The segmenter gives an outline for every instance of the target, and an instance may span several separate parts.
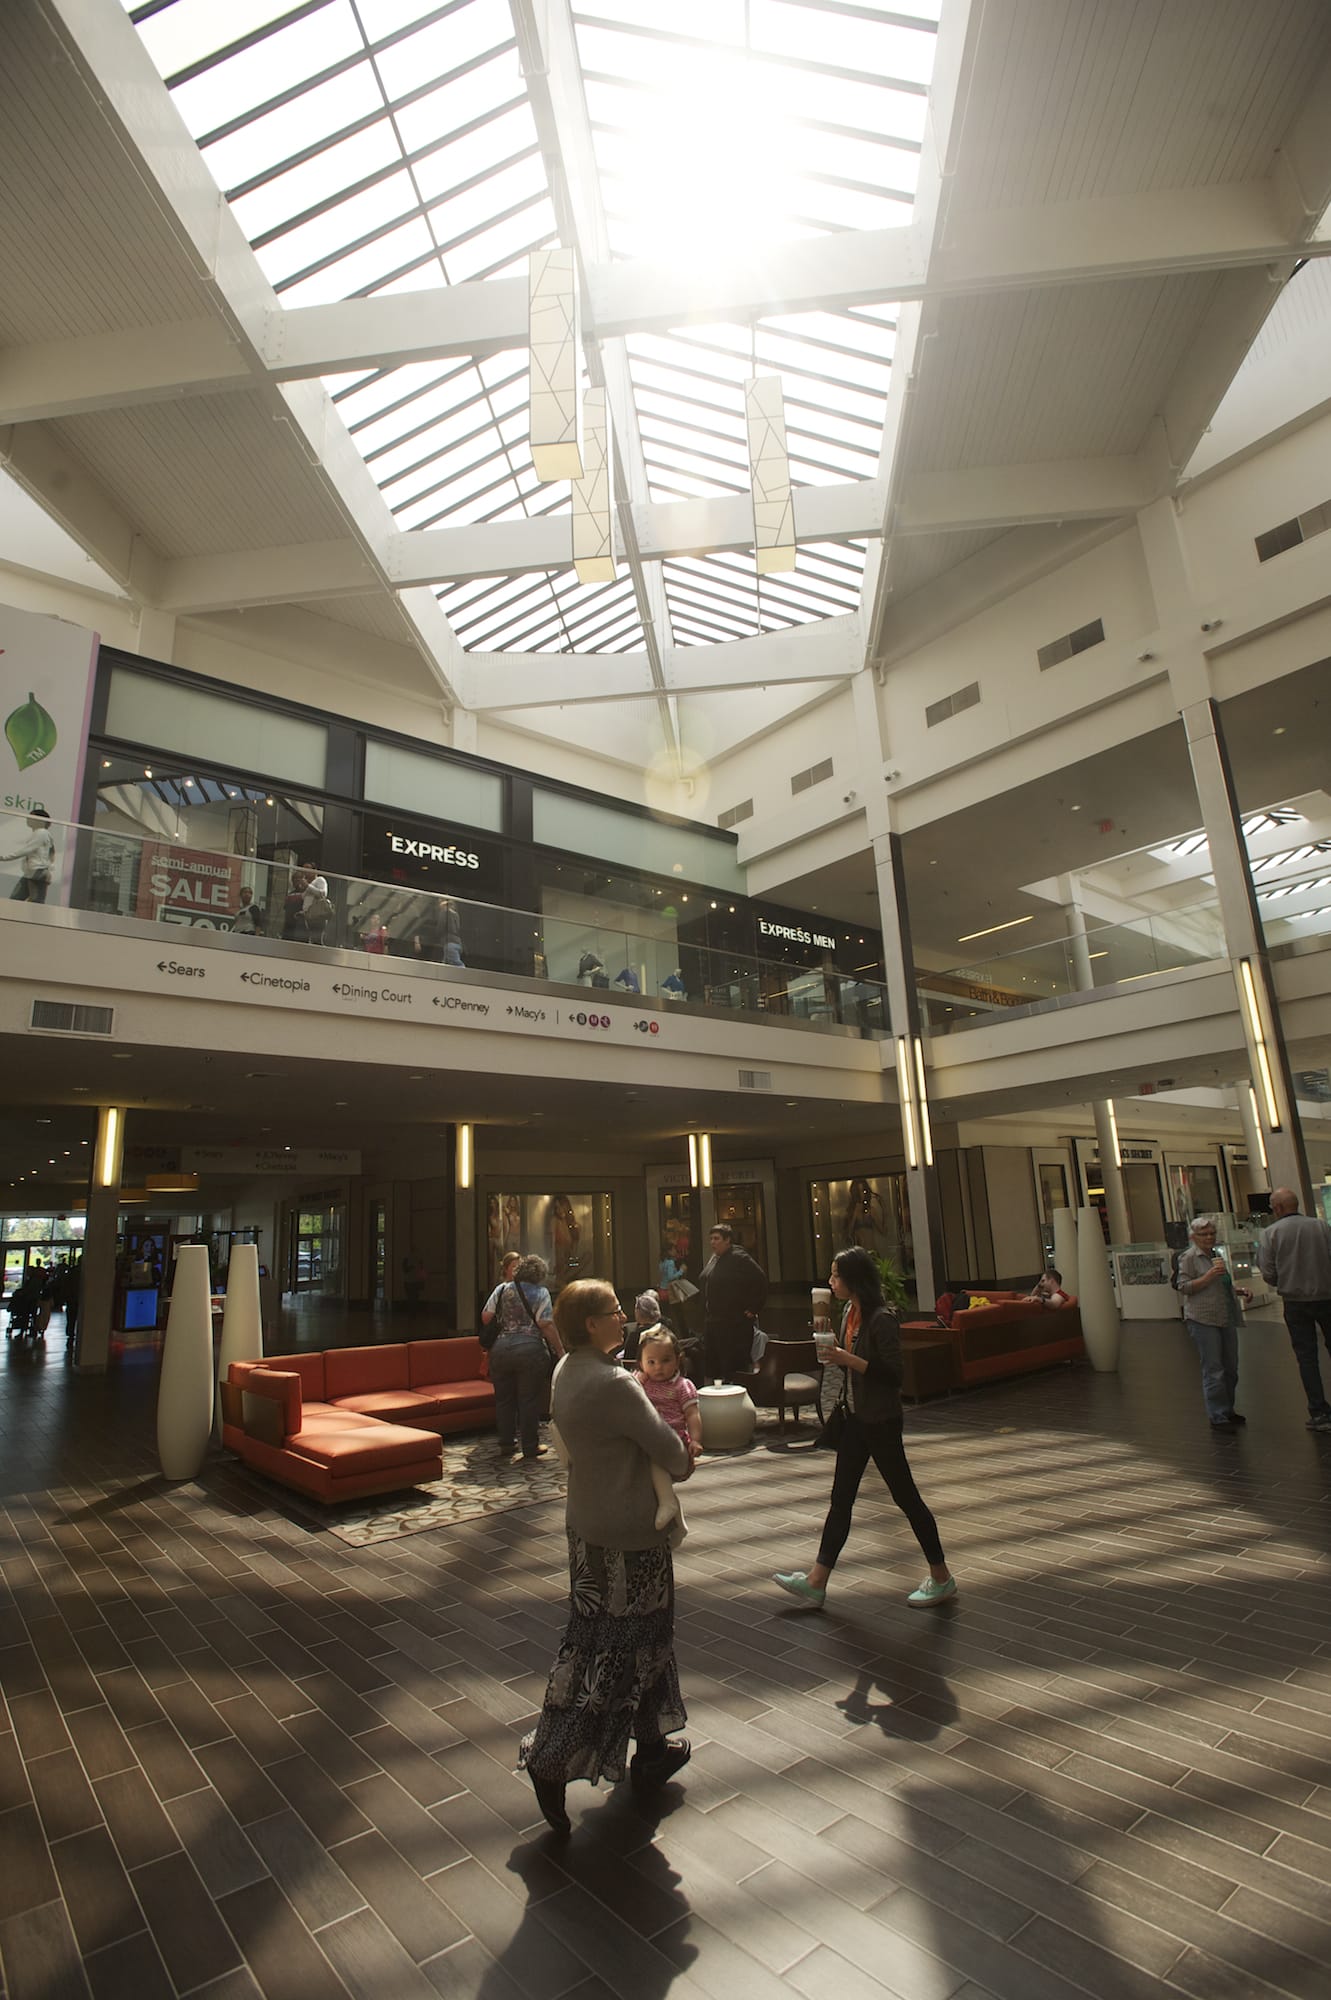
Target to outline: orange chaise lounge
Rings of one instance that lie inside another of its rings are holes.
[[[223,1443],[256,1470],[326,1503],[390,1491],[440,1478],[442,1470],[441,1432],[482,1428],[493,1420],[494,1394],[479,1341],[470,1335],[270,1357],[260,1361],[231,1363],[223,1390]]]

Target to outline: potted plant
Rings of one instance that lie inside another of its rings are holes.
[[[871,1253],[878,1272],[884,1298],[889,1308],[900,1317],[912,1309],[908,1290],[900,1269],[892,1258]]]

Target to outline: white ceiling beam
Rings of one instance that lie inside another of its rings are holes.
[[[569,704],[584,704],[635,698],[655,698],[659,693],[645,652],[594,655],[489,653],[480,651],[470,654],[472,706],[482,712],[507,712]]]
[[[388,553],[388,573],[400,586],[571,567],[571,516],[566,515],[450,528],[398,531]],[[665,503],[644,503],[631,510],[639,550],[646,563],[716,550],[752,548],[753,534],[751,500],[745,495]],[[795,501],[796,532],[802,542],[822,541],[876,533],[881,521],[883,490],[876,480],[796,489]],[[616,549],[622,557],[620,523],[616,524]]]
[[[851,614],[719,645],[673,648],[667,653],[664,667],[666,687],[672,696],[847,679],[862,665],[863,645],[858,615]],[[559,704],[586,704],[649,697],[659,693],[645,652],[583,656],[475,652],[467,656],[476,708],[496,712],[549,707],[556,696]],[[545,685],[539,679],[542,665],[549,667]]]
[[[999,290],[1260,266],[1300,254],[1301,240],[1281,219],[1280,185],[1273,179],[997,210],[953,208],[944,240],[929,267],[928,293],[967,295]]]
[[[287,547],[266,547],[173,559],[160,563],[155,608],[185,616],[305,600],[363,594],[379,587],[380,577],[356,540],[349,537]]]
[[[257,379],[237,340],[217,317],[0,349],[0,425],[37,421],[253,386]]]
[[[159,558],[109,494],[66,447],[53,429],[40,422],[0,429],[0,464],[26,493],[126,592],[137,597],[152,597],[158,585]]]
[[[894,521],[894,532],[902,535],[1015,527],[1053,521],[1079,521],[1134,514],[1162,491],[1154,465],[1136,455],[1117,458],[975,467],[943,472],[906,472]]]
[[[806,682],[848,679],[863,666],[863,633],[857,612],[724,643],[673,649],[666,659],[666,683],[675,694],[761,688]]]

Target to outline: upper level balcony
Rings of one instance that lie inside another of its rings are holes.
[[[885,1037],[890,1027],[883,985],[837,971],[830,959],[818,969],[683,942],[666,919],[643,914],[635,930],[351,877],[97,827],[56,822],[50,829],[55,855],[49,874],[21,874],[10,901],[87,916],[88,927],[151,935],[169,930],[175,941],[310,962],[313,954],[360,961],[365,973],[471,971],[544,991],[564,989],[691,1014],[726,1015],[865,1038]],[[15,857],[29,839],[28,821],[9,812],[0,817],[0,854]]]

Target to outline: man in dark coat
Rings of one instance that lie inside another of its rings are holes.
[[[750,1255],[733,1243],[733,1232],[728,1224],[716,1224],[710,1232],[711,1257],[702,1274],[706,1368],[709,1378],[725,1380],[749,1370],[755,1320],[767,1294],[767,1275]]]

